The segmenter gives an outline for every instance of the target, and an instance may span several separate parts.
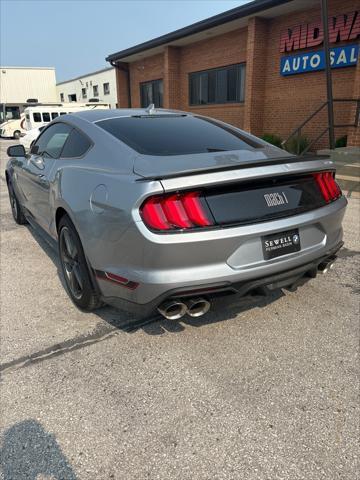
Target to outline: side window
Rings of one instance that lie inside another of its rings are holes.
[[[60,117],[61,115],[65,115],[68,113],[64,112],[60,112]]]
[[[52,112],[51,114],[51,118],[52,120],[59,116],[60,115],[56,112]]]
[[[43,112],[42,116],[43,118],[43,122],[50,122],[50,113],[47,112]]]
[[[33,112],[33,116],[34,122],[39,123],[43,122],[42,121],[41,117],[41,113],[39,112]]]
[[[84,135],[77,130],[73,129],[68,138],[61,155],[62,158],[80,157],[84,155],[89,148],[90,148],[91,144],[90,140]]]
[[[58,158],[69,135],[72,129],[73,128],[63,123],[56,123],[45,129],[43,132],[34,144],[32,150],[36,147],[38,147],[36,154],[46,156],[52,158]]]

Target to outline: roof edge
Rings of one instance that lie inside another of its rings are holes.
[[[89,76],[101,73],[106,71],[111,70],[115,67],[111,66],[110,67],[106,67],[100,70],[95,71],[82,75],[66,80],[59,82],[55,85],[60,85],[74,81],[82,79]]]
[[[105,60],[109,62],[121,60],[123,58],[164,44],[188,36],[198,33],[203,31],[232,21],[258,12],[264,10],[284,4],[289,3],[294,0],[256,0],[251,2],[200,21],[182,28],[134,46],[107,56]]]

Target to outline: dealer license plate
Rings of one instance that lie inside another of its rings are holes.
[[[291,253],[296,252],[301,250],[299,230],[297,229],[287,231],[268,235],[261,237],[264,259],[267,260]]]

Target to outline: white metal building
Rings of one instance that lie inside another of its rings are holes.
[[[23,111],[24,105],[28,99],[37,99],[39,103],[57,102],[55,67],[16,67],[0,66],[0,121],[9,120],[15,118],[20,118],[20,113]]]
[[[117,107],[117,94],[115,68],[110,67],[104,69],[83,75],[57,84],[57,101],[64,102],[86,102],[93,98],[99,99],[99,101],[109,103],[112,109]]]

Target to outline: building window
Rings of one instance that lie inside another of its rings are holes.
[[[94,85],[93,88],[93,96],[95,97],[99,96],[99,94],[98,85]]]
[[[60,93],[60,101],[63,102],[64,102],[64,93]]]
[[[141,107],[144,108],[148,107],[150,104],[154,104],[156,108],[157,107],[163,107],[163,80],[156,80],[149,82],[141,83],[140,85]]]
[[[245,87],[245,63],[193,73],[189,74],[189,91],[190,105],[204,105],[211,104],[238,103],[244,101]]]
[[[76,94],[69,94],[68,97],[68,101],[71,102],[75,102],[77,101],[77,97]]]
[[[109,83],[104,83],[103,85],[103,89],[104,95],[106,95],[110,94],[110,87]]]
[[[82,89],[82,98],[85,98],[83,99],[87,98],[87,93],[86,88],[82,88],[81,91]]]

